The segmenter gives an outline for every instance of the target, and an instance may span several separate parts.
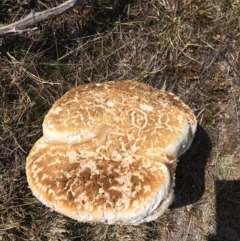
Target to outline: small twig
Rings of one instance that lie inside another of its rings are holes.
[[[192,223],[192,217],[191,215],[189,222],[189,224],[187,229],[186,236],[184,240],[185,241],[186,241],[189,235],[189,231]]]
[[[18,0],[17,1],[17,3],[20,5],[25,5],[29,4],[29,1],[25,0],[24,1]]]
[[[104,233],[100,239],[101,240],[105,240],[106,239],[109,226],[107,225],[105,230]]]
[[[0,27],[0,37],[4,37],[19,34],[21,34],[25,32],[32,31],[37,29],[37,27],[31,28],[31,26],[35,25],[40,22],[55,18],[61,15],[75,7],[85,2],[87,0],[69,0],[65,2],[56,7],[40,12],[35,12],[33,11],[28,15],[22,19],[18,21],[8,25]]]
[[[240,130],[240,126],[239,115],[239,111],[237,102],[234,94],[232,90],[231,89],[231,94],[232,94],[235,106],[236,116],[237,123],[238,129],[239,132]]]
[[[240,73],[232,64],[229,59],[225,56],[224,57],[229,65],[234,71],[238,76],[239,77],[240,77]]]

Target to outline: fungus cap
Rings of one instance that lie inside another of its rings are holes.
[[[171,202],[173,197],[174,173],[178,156],[188,149],[192,141],[197,125],[196,119],[192,111],[174,94],[156,89],[148,85],[135,81],[120,81],[118,82],[106,82],[99,84],[91,84],[79,86],[70,90],[56,102],[45,117],[43,125],[43,136],[35,144],[29,154],[26,166],[28,182],[35,196],[47,206],[71,218],[84,222],[95,222],[132,224],[136,225],[143,222],[154,220],[164,212]]]

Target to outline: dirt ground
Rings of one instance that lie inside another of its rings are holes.
[[[122,241],[240,241],[240,77],[240,20],[239,16],[240,4],[239,0],[182,0],[132,0],[97,0],[90,1],[55,19],[38,24],[38,30],[20,35],[0,39],[0,209],[0,241],[46,240],[55,241],[99,240]],[[31,147],[42,134],[42,124],[44,116],[56,100],[72,87],[86,83],[125,79],[135,79],[159,88],[174,92],[191,107],[197,117],[199,126],[192,146],[179,160],[176,175],[175,197],[172,204],[165,214],[155,221],[137,226],[129,226],[79,223],[63,216],[42,205],[32,194],[27,183],[25,171],[26,158]],[[57,5],[65,1],[45,0],[30,0],[21,5],[15,1],[5,0],[0,2],[0,25],[11,23],[25,16],[32,10],[41,11]]]

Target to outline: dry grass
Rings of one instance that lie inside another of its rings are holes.
[[[0,40],[1,59],[0,74],[0,211],[0,241],[47,240],[55,241],[92,240],[124,241],[128,240],[181,241],[223,240],[236,241],[240,240],[240,221],[239,217],[240,207],[240,104],[240,25],[239,14],[240,4],[238,0],[186,0],[182,1],[168,0],[148,0],[123,1],[97,0],[77,8],[72,12],[61,17],[41,24],[38,32],[8,38]],[[85,83],[121,79],[136,79],[173,92],[180,96],[185,102],[191,106],[197,116],[200,125],[191,149],[180,159],[176,176],[175,200],[170,209],[158,220],[138,226],[114,226],[81,224],[57,214],[39,203],[32,195],[27,184],[25,172],[26,157],[32,145],[42,134],[41,126],[44,116],[56,99],[73,86]],[[9,0],[0,2],[0,25],[15,21],[32,9],[43,10],[56,4],[55,0],[31,0],[29,5],[20,6]]]

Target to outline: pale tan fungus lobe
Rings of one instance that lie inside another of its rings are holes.
[[[190,147],[195,131],[197,123],[193,112],[174,94],[156,89],[148,85],[135,81],[120,81],[118,82],[106,82],[99,84],[91,84],[79,86],[69,91],[56,102],[45,117],[43,125],[43,137],[36,142],[29,154],[26,167],[29,185],[36,197],[47,206],[67,216],[82,222],[102,222],[110,224],[119,223],[136,225],[148,221],[154,220],[164,212],[171,202],[173,197],[174,175],[177,158]]]

